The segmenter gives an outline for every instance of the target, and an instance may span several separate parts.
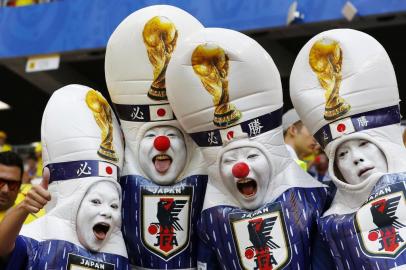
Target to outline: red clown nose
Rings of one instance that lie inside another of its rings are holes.
[[[240,163],[235,164],[232,169],[232,174],[237,178],[244,178],[248,175],[250,171],[249,167],[246,163],[242,162],[238,162]]]
[[[155,138],[154,142],[154,146],[158,151],[162,151],[163,152],[169,149],[170,145],[170,139],[166,136],[159,136]]]

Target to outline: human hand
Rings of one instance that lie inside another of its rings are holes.
[[[29,213],[33,214],[38,212],[45,206],[47,202],[51,200],[51,196],[49,191],[48,190],[48,186],[50,175],[49,169],[45,167],[43,174],[43,179],[39,185],[34,185],[26,195],[25,199],[22,201],[21,206]]]

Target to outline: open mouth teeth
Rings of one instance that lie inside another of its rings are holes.
[[[154,164],[156,171],[157,171],[161,174],[162,174],[166,173],[169,169],[172,162],[172,158],[168,155],[164,154],[157,154],[152,160],[152,161]]]
[[[103,240],[105,239],[108,232],[110,228],[110,225],[106,223],[102,222],[101,223],[97,223],[93,228],[93,230],[94,234],[98,240]]]
[[[239,191],[243,196],[247,197],[251,197],[255,195],[257,191],[257,182],[254,180],[249,178],[245,178],[243,179],[239,179],[236,184]]]

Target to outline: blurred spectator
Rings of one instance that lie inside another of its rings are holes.
[[[36,4],[38,3],[38,1],[32,0],[6,0],[5,2],[5,6],[22,6]]]
[[[402,137],[404,146],[406,146],[406,123],[402,121],[401,123]]]
[[[403,132],[403,137],[402,135],[404,145],[406,146],[406,129],[404,129]]]
[[[309,169],[309,173],[316,179],[320,182],[327,182],[331,181],[331,177],[329,176],[328,169],[329,162],[327,157],[325,153],[321,152],[320,154],[316,156],[312,166]]]
[[[9,209],[14,206],[21,202],[25,197],[25,195],[32,186],[29,184],[22,184],[23,168],[23,162],[21,158],[14,152],[9,151],[0,153],[0,222],[4,217],[4,216]],[[35,215],[29,215],[25,221],[26,224],[34,220],[38,217],[44,214],[44,210],[42,210]]]
[[[37,158],[35,154],[33,152],[29,154],[24,163],[24,168],[23,183],[31,183],[31,180],[37,177]]]
[[[319,145],[316,141],[316,146],[314,148],[313,152],[310,154],[304,157],[303,160],[304,161],[307,163],[307,168],[311,168],[314,164],[315,161],[316,163],[316,158],[322,151],[320,144]]]
[[[38,178],[42,178],[43,161],[42,160],[42,146],[41,142],[37,142],[33,143],[35,155],[37,160],[37,166],[36,177]]]
[[[282,118],[282,123],[284,135],[285,144],[293,159],[305,170],[307,170],[307,164],[302,160],[307,156],[311,155],[315,150],[317,145],[316,141],[312,135],[304,125],[300,119],[297,113],[293,108],[284,114]]]
[[[24,6],[36,4],[43,3],[51,2],[54,0],[0,0],[0,5],[5,6],[13,7],[18,6]]]
[[[10,145],[6,143],[7,139],[7,135],[4,131],[0,131],[0,152],[11,151],[12,149],[11,145]]]
[[[335,194],[337,189],[329,174],[328,169],[329,163],[327,155],[323,152],[321,151],[315,158],[312,166],[310,167],[309,168],[308,173],[312,175],[315,179],[324,184],[328,186],[329,191],[330,195],[328,197],[326,204],[329,205],[334,197]]]

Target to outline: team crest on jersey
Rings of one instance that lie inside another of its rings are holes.
[[[388,257],[395,258],[404,250],[406,246],[405,242],[406,238],[406,213],[405,190],[404,183],[388,186],[371,196],[366,204],[363,205],[357,213],[355,219],[355,225],[359,242],[364,253],[369,256],[378,257]]]
[[[158,187],[144,186],[141,188],[142,208],[142,218],[141,222],[142,242],[146,248],[163,259],[168,260],[183,250],[188,246],[189,242],[191,215],[191,206],[193,195],[193,187],[189,186],[169,187]]]
[[[262,208],[254,212],[243,212],[233,213],[229,215],[234,240],[240,263],[243,269],[266,270],[272,270],[281,269],[289,263],[291,256],[291,252],[283,214],[280,203],[276,203],[272,205]]]

